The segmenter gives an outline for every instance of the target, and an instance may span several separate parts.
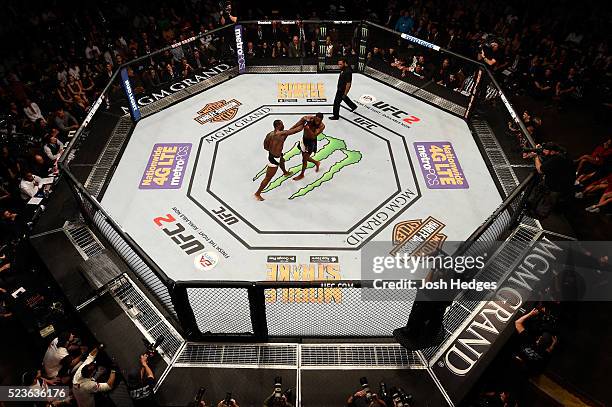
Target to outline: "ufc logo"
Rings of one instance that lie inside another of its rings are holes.
[[[213,210],[212,212],[217,215],[218,218],[228,225],[230,225],[234,224],[238,222],[238,219],[230,213],[225,213],[226,209],[222,207],[221,207],[217,210]]]
[[[389,112],[394,117],[403,121],[408,124],[412,124],[420,121],[420,119],[413,115],[409,115],[407,112],[403,111],[396,107],[388,104],[382,101],[379,101],[372,104],[372,106],[384,112]]]
[[[182,224],[176,221],[176,219],[170,214],[168,214],[164,217],[158,217],[153,220],[156,225],[161,228],[164,233],[171,238],[174,243],[188,255],[190,255],[204,249],[204,245],[192,235],[182,233],[186,230]],[[164,222],[170,224],[174,227],[163,227]]]

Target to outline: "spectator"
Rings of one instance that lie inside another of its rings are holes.
[[[111,369],[109,379],[105,382],[97,382],[93,377],[97,370],[96,364],[93,363],[98,353],[98,348],[94,348],[82,364],[77,370],[72,380],[73,392],[74,397],[77,403],[78,407],[95,407],[95,400],[94,396],[96,393],[107,392],[113,389],[116,377],[116,371]]]
[[[9,296],[6,289],[0,287],[0,322],[7,319],[12,318],[13,314],[9,307]],[[8,268],[3,267],[2,272],[6,271]],[[10,264],[9,267],[10,269]]]
[[[79,361],[80,355],[74,356],[74,351],[78,348],[77,339],[73,333],[67,331],[59,334],[59,336],[52,340],[48,347],[43,359],[43,365],[45,373],[45,377],[48,379],[56,379],[63,367],[74,367]]]
[[[600,180],[594,182],[585,188],[584,192],[581,196],[593,193],[600,192],[601,190],[601,195],[597,203],[584,209],[588,212],[594,213],[598,213],[604,208],[608,206],[612,203],[612,173],[606,177]]]
[[[55,163],[61,156],[64,150],[64,144],[58,140],[57,135],[58,133],[56,129],[53,129],[48,138],[48,141],[44,145],[43,149],[46,155],[50,162]]]
[[[571,99],[577,99],[581,97],[580,87],[576,69],[572,67],[565,78],[557,82],[555,92],[555,99],[559,101],[562,105],[562,107]]]
[[[400,16],[395,25],[395,31],[399,31],[399,32],[408,34],[412,32],[414,25],[414,21],[407,10],[403,10],[400,12]]]
[[[545,69],[544,74],[541,78],[536,78],[533,83],[534,85],[534,97],[544,100],[550,100],[555,93],[556,82],[554,81],[553,71],[550,67]]]
[[[77,120],[70,113],[66,111],[62,108],[61,108],[56,111],[54,122],[55,126],[59,129],[62,134],[67,135],[68,132],[72,130],[77,130],[79,126]]]
[[[540,371],[554,349],[557,343],[557,337],[547,332],[544,332],[538,335],[533,335],[526,326],[526,322],[531,318],[539,314],[539,310],[535,308],[528,313],[516,320],[515,325],[516,331],[519,335],[520,342],[519,351],[514,358],[531,372],[536,372]]]
[[[299,40],[298,36],[293,36],[292,41],[289,46],[289,50],[288,55],[290,58],[294,58],[301,57],[302,55],[302,45]]]
[[[24,201],[27,201],[35,196],[39,193],[42,188],[42,180],[39,176],[33,175],[30,171],[26,171],[19,185],[21,197]]]
[[[26,99],[25,105],[23,110],[27,118],[33,123],[40,119],[45,120],[44,116],[42,114],[41,110],[37,104],[29,99]]]
[[[612,136],[595,148],[591,154],[581,156],[574,161],[577,165],[576,173],[577,177],[577,184],[582,184],[590,178],[598,179],[612,171]]]

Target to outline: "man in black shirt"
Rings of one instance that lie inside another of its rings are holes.
[[[524,154],[524,158],[534,158],[534,162],[536,169],[543,177],[543,182],[545,186],[550,193],[553,205],[561,198],[566,197],[571,193],[574,185],[575,175],[575,167],[572,160],[568,158],[562,147],[553,143],[546,143],[537,146],[542,148],[542,157],[535,152]]]
[[[148,364],[148,354],[146,353],[140,355],[140,368],[134,369],[127,374],[127,383],[130,396],[135,406],[145,406],[152,407],[157,406],[154,397],[153,389],[155,385],[155,376]]]
[[[358,106],[348,97],[348,93],[351,87],[352,79],[352,71],[350,66],[344,58],[340,58],[338,61],[338,65],[341,71],[338,81],[337,90],[334,101],[333,112],[333,116],[328,117],[331,120],[338,120],[339,118],[340,105],[343,100],[353,112]]]

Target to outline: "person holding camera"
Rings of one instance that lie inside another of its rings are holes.
[[[157,405],[154,399],[153,389],[155,385],[155,377],[153,372],[148,363],[150,354],[146,353],[141,354],[139,359],[140,367],[129,372],[127,376],[127,384],[130,396],[135,406],[155,406]]]
[[[381,399],[374,393],[369,393],[364,389],[360,389],[348,398],[347,403],[347,407],[386,407],[386,403]]]
[[[116,378],[116,371],[111,368],[109,379],[105,382],[97,382],[94,375],[98,369],[94,362],[99,350],[96,346],[89,354],[89,355],[75,373],[72,381],[74,398],[77,402],[78,407],[95,407],[95,393],[112,391]]]
[[[495,69],[496,66],[501,60],[499,48],[500,48],[498,41],[492,41],[482,45],[479,50],[478,59],[479,61],[483,61],[490,69]]]
[[[230,1],[221,1],[219,4],[221,8],[220,15],[220,25],[224,25],[228,24],[237,23],[238,19],[237,17],[232,15],[232,6]]]
[[[533,158],[535,167],[537,171],[543,178],[543,184],[547,191],[547,194],[550,199],[552,207],[556,206],[559,202],[570,195],[574,186],[575,170],[573,161],[567,157],[565,150],[560,146],[554,143],[545,143],[541,145],[537,145],[535,150],[529,150],[523,154],[523,158]]]

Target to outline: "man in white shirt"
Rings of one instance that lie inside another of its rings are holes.
[[[67,348],[68,343],[75,337],[69,332],[62,333],[50,343],[43,359],[43,365],[45,372],[46,379],[55,379],[58,375],[60,370],[63,366],[70,359],[69,352]]]
[[[77,370],[73,378],[73,394],[78,406],[81,407],[95,407],[95,393],[102,392],[107,392],[112,390],[116,376],[115,370],[111,370],[109,380],[104,383],[99,383],[92,377],[96,371],[96,366],[93,362],[98,352],[98,348],[94,348],[84,362]]]
[[[28,99],[26,99],[25,106],[23,110],[25,114],[32,123],[36,122],[39,119],[45,120],[38,105],[34,102]]]
[[[27,201],[36,195],[42,187],[42,179],[28,171],[24,175],[19,185],[21,197],[24,201]]]

